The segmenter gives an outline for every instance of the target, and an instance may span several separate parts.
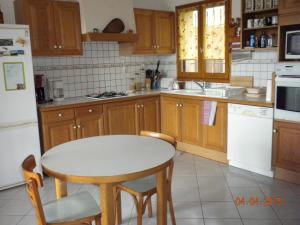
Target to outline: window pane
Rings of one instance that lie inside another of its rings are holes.
[[[206,73],[225,73],[225,7],[224,5],[218,6],[205,8],[205,12],[204,35],[204,47],[203,51],[204,61],[204,66]]]
[[[179,59],[181,68],[181,72],[198,72],[198,10],[194,8],[190,8],[188,9],[183,9],[178,11],[178,18],[179,28],[178,32],[179,36]]]

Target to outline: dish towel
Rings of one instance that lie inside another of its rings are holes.
[[[213,126],[215,121],[217,105],[217,102],[215,101],[204,101],[203,104],[203,119],[202,121],[203,125]]]

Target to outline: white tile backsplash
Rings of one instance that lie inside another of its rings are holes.
[[[268,79],[272,79],[272,73],[275,72],[276,62],[277,64],[277,52],[275,51],[271,51],[269,52],[253,52],[252,54],[252,58],[251,60],[247,60],[236,62],[232,62],[231,69],[231,76],[253,76],[254,78],[254,86],[266,86],[267,82]]]
[[[86,95],[91,93],[95,93],[107,91],[126,91],[130,83],[130,78],[135,78],[135,81],[144,82],[146,69],[155,69],[156,67],[157,60],[161,60],[161,65],[160,70],[163,75],[176,76],[175,56],[162,57],[154,56],[119,56],[119,44],[116,42],[90,42],[83,45],[84,50],[82,56],[52,57],[34,57],[33,60],[34,70],[35,74],[44,74],[49,79],[62,79],[64,84],[65,97],[73,97]]]

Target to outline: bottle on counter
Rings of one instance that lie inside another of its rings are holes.
[[[256,47],[255,46],[255,36],[256,35],[252,34],[250,36],[250,42],[249,46],[252,48]]]
[[[267,39],[265,34],[263,32],[262,35],[260,37],[260,48],[266,48],[267,46]]]

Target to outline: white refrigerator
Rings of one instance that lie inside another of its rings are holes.
[[[24,181],[21,168],[21,163],[28,155],[33,154],[36,158],[38,166],[39,164],[41,155],[40,150],[39,134],[36,103],[32,60],[30,38],[29,27],[25,25],[0,25],[0,190],[19,185]],[[37,168],[40,172],[40,167]]]

